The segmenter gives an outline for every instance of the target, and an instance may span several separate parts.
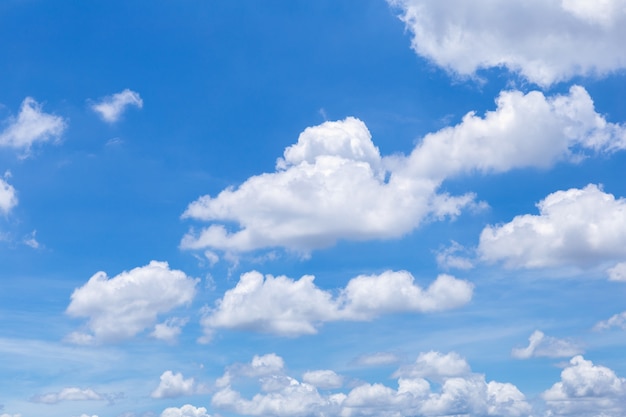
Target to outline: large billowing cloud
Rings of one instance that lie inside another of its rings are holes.
[[[598,186],[591,184],[581,189],[572,189],[554,192],[537,204],[539,215],[518,215],[510,223],[486,227],[481,234],[478,250],[482,258],[487,261],[503,261],[507,266],[530,268],[570,265],[585,266],[626,259],[626,200],[622,198],[617,199],[611,194],[605,192]]]
[[[412,275],[405,271],[388,271],[379,275],[359,276],[350,280],[345,288],[335,298],[330,291],[323,290],[314,285],[314,276],[304,276],[297,281],[284,276],[275,277],[254,271],[243,274],[235,287],[227,291],[224,296],[202,321],[205,331],[209,337],[216,328],[244,329],[287,336],[296,336],[304,334],[314,334],[322,323],[343,320],[370,320],[383,314],[409,312],[435,312],[463,306],[472,299],[473,285],[448,275],[440,275],[426,290],[416,284]]]
[[[148,265],[123,272],[110,279],[105,272],[99,272],[92,276],[85,285],[75,290],[71,296],[71,301],[66,311],[68,315],[75,317],[84,317],[88,319],[87,326],[89,333],[73,332],[67,339],[72,342],[85,344],[103,342],[113,342],[129,338],[155,325],[158,316],[191,302],[195,294],[198,280],[189,277],[182,271],[170,269],[167,263],[152,261]]]
[[[425,136],[409,156],[397,155],[383,157],[373,143],[369,131],[362,121],[352,118],[307,128],[277,162],[276,171],[251,177],[238,187],[225,189],[214,197],[205,195],[189,205],[182,217],[213,223],[199,232],[192,231],[183,238],[181,246],[187,249],[215,249],[230,252],[239,252],[272,247],[281,247],[304,253],[334,244],[339,239],[356,240],[396,238],[410,232],[426,220],[458,215],[464,207],[475,204],[473,194],[454,196],[438,193],[438,188],[445,179],[464,173],[478,172],[502,172],[521,167],[547,167],[560,160],[577,160],[585,150],[611,152],[626,147],[626,131],[623,126],[610,123],[594,109],[593,102],[584,88],[575,86],[567,94],[548,97],[536,91],[525,94],[518,91],[504,91],[497,99],[497,108],[481,117],[470,111],[458,125]]]
[[[109,123],[114,123],[118,121],[124,112],[130,105],[141,109],[143,106],[143,101],[138,93],[129,89],[126,89],[121,92],[106,97],[99,102],[91,105],[92,110],[99,114],[103,120]]]
[[[583,417],[601,416],[606,417],[620,417],[626,415],[626,379],[618,377],[612,370],[603,366],[596,365],[580,356],[573,357],[568,365],[561,373],[561,381],[556,383],[549,389],[542,394],[548,408],[552,415],[562,416]]]
[[[626,52],[622,43],[626,36],[626,2],[622,0],[606,0],[598,1],[576,0],[483,0],[468,2],[464,0],[455,0],[443,2],[436,0],[387,0],[390,4],[398,8],[402,19],[413,36],[412,47],[416,53],[448,71],[465,76],[473,76],[477,70],[504,66],[510,71],[518,73],[529,81],[545,86],[581,75],[600,76],[626,68]]]
[[[266,373],[258,377],[262,391],[249,399],[245,398],[229,384],[223,386],[212,398],[212,406],[240,414],[254,416],[321,416],[335,415],[345,417],[367,416],[398,417],[410,415],[426,415],[430,416],[459,415],[513,417],[528,416],[531,409],[523,394],[512,384],[486,381],[484,376],[472,372],[464,359],[455,354],[443,354],[436,352],[420,355],[415,366],[428,371],[422,376],[399,377],[396,389],[377,383],[362,383],[346,393],[321,393],[315,385],[300,381],[285,374],[282,368],[273,373]],[[438,389],[431,388],[431,382],[439,385]]]
[[[26,97],[22,103],[20,111],[17,117],[12,117],[4,121],[6,127],[0,133],[0,147],[8,147],[18,149],[28,153],[31,147],[35,143],[58,139],[66,128],[66,123],[64,119],[58,116],[42,112],[42,106],[30,97]]]
[[[554,358],[561,357],[570,357],[582,353],[582,349],[577,345],[570,341],[549,336],[546,336],[543,332],[536,330],[529,338],[529,345],[524,348],[514,348],[512,351],[512,357],[519,359],[528,359],[532,357],[550,357]]]

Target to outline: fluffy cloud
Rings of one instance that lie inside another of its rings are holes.
[[[225,387],[231,384],[233,380],[243,377],[252,378],[257,378],[272,375],[282,375],[284,368],[284,360],[279,356],[273,353],[263,355],[255,355],[249,364],[236,364],[229,367],[223,375],[216,382],[216,386],[221,387]]]
[[[364,383],[344,393],[322,395],[313,384],[299,381],[282,373],[271,375],[266,374],[260,378],[261,392],[249,399],[245,398],[229,384],[218,391],[212,398],[212,406],[240,414],[256,416],[321,416],[335,415],[345,417],[368,416],[399,417],[409,415],[457,415],[515,417],[527,416],[532,409],[522,393],[512,384],[494,382],[486,382],[484,376],[471,372],[466,362],[456,354],[443,354],[435,352],[420,355],[416,363],[425,369],[443,371],[438,373],[440,380],[440,389],[433,390],[428,380],[419,376],[397,379],[397,390],[378,383]],[[462,367],[457,367],[458,363],[463,363]]]
[[[168,342],[174,342],[182,331],[182,327],[186,325],[188,321],[188,318],[170,317],[165,322],[157,324],[151,334],[154,338]]]
[[[540,92],[505,91],[497,98],[497,108],[481,117],[469,112],[459,124],[427,135],[408,156],[398,155],[383,157],[373,143],[369,131],[362,121],[352,118],[308,128],[299,136],[297,143],[287,148],[276,164],[276,171],[251,177],[238,187],[225,189],[216,196],[203,196],[189,205],[182,217],[213,223],[200,231],[191,231],[182,238],[181,247],[187,249],[208,249],[239,252],[280,246],[306,255],[312,250],[332,245],[339,239],[356,240],[397,238],[413,230],[425,221],[458,215],[464,207],[475,205],[473,194],[457,196],[437,193],[443,180],[456,175],[478,171],[485,173],[500,172],[523,167],[547,167],[559,160],[578,160],[584,150],[611,152],[626,147],[626,131],[623,126],[611,123],[595,111],[593,102],[584,88],[575,86],[565,95],[545,96]],[[235,222],[239,228],[226,227]]]
[[[626,282],[626,262],[622,262],[617,264],[613,267],[607,270],[607,274],[609,278],[609,280],[614,281]]]
[[[159,385],[151,394],[151,398],[173,398],[181,396],[192,395],[195,393],[195,382],[193,378],[185,379],[181,373],[174,374],[172,371],[168,370],[163,373],[160,377],[160,381]]]
[[[184,272],[170,269],[168,263],[152,261],[148,265],[123,272],[110,279],[105,272],[99,272],[92,276],[85,285],[75,290],[71,296],[71,301],[66,311],[68,315],[75,317],[85,317],[89,319],[87,325],[91,333],[74,333],[67,337],[69,341],[77,343],[112,342],[129,338],[154,325],[159,314],[166,313],[177,307],[190,303],[194,297],[198,280],[186,276]]]
[[[621,313],[614,315],[607,320],[606,321],[602,321],[598,323],[594,326],[594,330],[607,330],[616,327],[626,330],[626,311]]]
[[[585,417],[599,416],[618,417],[626,414],[626,379],[617,377],[611,369],[596,365],[580,356],[573,357],[568,366],[561,372],[561,381],[556,383],[549,389],[542,394],[548,408],[554,415]]]
[[[587,266],[595,263],[626,259],[626,200],[604,192],[596,185],[591,184],[582,189],[571,189],[553,193],[537,204],[539,215],[517,215],[511,222],[501,225],[486,227],[481,233],[478,251],[483,259],[490,262],[503,261],[507,266],[530,268],[570,265]]]
[[[297,281],[284,276],[274,277],[270,275],[264,276],[257,271],[242,274],[239,281],[233,289],[227,291],[224,296],[202,321],[209,336],[215,328],[231,328],[267,332],[287,336],[296,336],[304,334],[315,334],[320,323],[341,320],[370,320],[382,314],[406,312],[432,312],[461,307],[472,299],[473,285],[448,275],[441,275],[425,290],[416,284],[412,275],[405,271],[388,271],[378,275],[362,275],[351,279],[337,297],[315,286],[313,276],[307,275]]]
[[[554,358],[563,357],[570,357],[582,353],[582,349],[573,343],[573,342],[548,336],[546,336],[543,332],[536,330],[529,338],[529,345],[525,348],[514,348],[512,351],[512,357],[519,359],[527,359],[533,357],[550,357]]]
[[[62,389],[60,392],[43,394],[35,396],[30,400],[34,402],[48,404],[55,404],[64,401],[95,401],[106,400],[107,398],[91,389],[82,389],[74,387]]]
[[[17,195],[15,188],[0,177],[0,213],[6,214],[10,212],[12,208],[16,206],[18,202]]]
[[[331,370],[319,370],[315,371],[310,371],[305,373],[302,378],[303,382],[322,389],[327,389],[340,388],[343,384],[343,377],[337,374]]]
[[[440,380],[453,377],[460,377],[470,374],[470,369],[469,364],[461,356],[454,352],[444,354],[434,351],[424,353],[420,353],[414,364],[402,367],[394,373],[394,377],[423,378],[427,378],[433,380]]]
[[[9,147],[22,150],[27,153],[33,144],[40,142],[44,142],[55,139],[58,139],[66,128],[66,123],[63,118],[42,112],[42,106],[31,97],[27,97],[22,103],[20,111],[17,118],[10,118],[4,123],[8,126],[0,133],[0,147]]]
[[[143,107],[143,101],[138,93],[128,89],[126,89],[121,92],[105,97],[101,102],[92,104],[91,108],[105,121],[111,123],[117,122],[125,110],[130,106],[134,106],[140,109]]]
[[[173,407],[167,408],[161,413],[160,417],[211,417],[207,412],[206,408],[202,407],[197,407],[187,404],[179,408]]]
[[[498,67],[505,67],[533,82],[545,86],[581,75],[600,76],[626,68],[626,52],[622,46],[622,41],[626,36],[626,2],[622,0],[589,1],[583,0],[533,0],[529,1],[489,0],[472,1],[454,0],[443,3],[436,0],[387,0],[400,10],[400,16],[413,36],[412,47],[418,55],[422,56],[446,70],[465,76],[473,76],[477,70]]]

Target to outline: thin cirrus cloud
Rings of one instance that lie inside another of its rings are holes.
[[[578,161],[588,152],[610,153],[626,148],[626,129],[621,125],[609,122],[595,111],[593,101],[583,86],[573,86],[568,93],[546,97],[542,92],[503,91],[496,100],[497,108],[481,117],[470,111],[458,125],[426,135],[409,155],[381,156],[365,124],[353,117],[308,128],[300,134],[297,143],[286,148],[283,157],[278,159],[275,172],[253,176],[237,187],[227,188],[214,197],[206,195],[189,204],[182,217],[212,223],[199,231],[192,230],[182,238],[181,247],[185,249],[210,249],[228,252],[244,252],[265,248],[280,247],[307,255],[313,250],[333,245],[338,240],[364,240],[398,238],[412,231],[425,221],[457,216],[465,207],[482,207],[471,193],[453,196],[437,191],[446,178],[476,172],[497,173],[525,167],[549,167],[558,161]],[[239,224],[238,229],[227,228],[225,223]]]
[[[124,272],[110,279],[105,272],[99,272],[92,276],[87,283],[73,292],[71,296],[71,301],[65,312],[70,316],[87,318],[87,332],[74,332],[67,337],[67,341],[78,344],[86,344],[114,342],[130,338],[155,325],[158,316],[181,306],[189,304],[194,298],[198,280],[187,276],[184,272],[170,269],[166,262],[151,261],[148,265]],[[169,326],[181,325],[185,323],[170,322]],[[154,331],[159,332],[158,326]]]
[[[582,267],[626,260],[626,200],[605,192],[597,185],[591,184],[581,189],[571,189],[552,193],[537,204],[539,215],[526,214],[517,216],[507,223],[500,225],[486,227],[481,233],[478,248],[479,256],[486,262],[503,262],[506,266],[516,268],[536,268],[575,265]],[[618,262],[616,266],[607,273],[616,281],[622,268]]]
[[[230,377],[213,396],[211,402],[214,407],[244,415],[257,416],[269,415],[276,416],[316,416],[337,415],[352,417],[373,415],[387,417],[407,415],[470,415],[513,417],[528,416],[531,409],[523,394],[512,384],[493,381],[487,382],[483,375],[472,372],[467,362],[456,353],[444,354],[437,352],[428,352],[419,356],[415,365],[427,371],[419,375],[394,376],[397,380],[397,390],[379,383],[361,383],[346,392],[323,393],[305,378],[301,381],[286,374],[283,367],[267,370],[260,374],[239,374],[238,378]],[[233,387],[240,378],[254,378],[260,383],[260,392],[247,399]],[[255,367],[252,363],[239,365],[238,369],[247,370]],[[321,371],[319,375],[337,376],[333,371]],[[432,384],[440,387],[433,389]],[[232,372],[232,365],[227,372]]]
[[[141,109],[143,106],[143,100],[138,93],[129,89],[126,89],[121,92],[103,98],[100,102],[94,103],[91,105],[91,109],[97,113],[105,121],[109,123],[114,123],[118,121],[127,108],[132,106]]]
[[[571,341],[557,338],[545,335],[542,331],[536,330],[530,335],[528,347],[522,348],[514,348],[511,353],[512,357],[519,359],[528,359],[534,357],[549,357],[554,358],[571,357],[583,353],[583,350],[577,345]]]
[[[274,277],[270,275],[264,276],[258,272],[252,271],[241,275],[239,282],[223,296],[201,321],[208,341],[216,329],[222,328],[257,331],[292,337],[316,333],[323,322],[371,320],[383,314],[411,312],[436,312],[461,307],[471,300],[474,286],[466,281],[457,279],[449,275],[441,275],[425,290],[415,283],[412,275],[405,271],[388,271],[379,275],[359,276],[350,280],[337,297],[315,285],[313,276],[308,275],[296,280],[284,276]]]
[[[67,127],[67,123],[62,117],[46,113],[42,111],[42,105],[29,96],[23,100],[19,114],[15,117],[10,117],[3,123],[7,125],[4,130],[0,132],[0,147],[6,147],[21,150],[27,155],[34,144],[41,143],[53,140],[58,140]]]
[[[542,0],[521,1],[497,0],[484,0],[469,2],[458,0],[443,2],[435,0],[386,0],[398,9],[400,18],[412,35],[412,48],[419,55],[450,72],[464,76],[475,76],[478,70],[500,67],[504,67],[534,83],[546,86],[578,76],[602,76],[626,68],[626,51],[621,44],[626,36],[626,2],[622,0],[591,1],[583,0],[546,1]]]

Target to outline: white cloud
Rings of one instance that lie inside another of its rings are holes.
[[[617,377],[611,369],[602,366],[596,365],[580,356],[576,356],[570,360],[570,364],[561,372],[561,381],[556,383],[542,394],[551,415],[574,416],[597,416],[618,417],[626,414],[626,379]]]
[[[110,279],[105,272],[99,272],[92,276],[85,285],[74,290],[66,313],[74,317],[85,317],[89,319],[87,325],[91,333],[73,333],[67,340],[77,343],[112,342],[130,338],[155,324],[158,316],[180,306],[190,303],[195,295],[195,286],[199,280],[187,277],[183,271],[171,270],[166,262],[151,261],[148,265],[123,272]]]
[[[400,16],[413,36],[412,47],[418,55],[449,71],[464,76],[474,76],[477,70],[498,67],[504,67],[535,83],[545,86],[577,76],[601,76],[626,68],[626,51],[621,44],[626,35],[626,2],[622,0],[589,1],[585,0],[514,0],[481,0],[470,2],[459,0],[444,2],[433,0],[387,0],[390,4],[400,8]]]
[[[599,322],[594,326],[594,330],[607,330],[612,328],[617,327],[621,328],[622,330],[626,330],[626,311],[621,313],[614,315],[607,320]]]
[[[165,322],[157,324],[151,334],[154,338],[168,342],[174,342],[180,334],[182,330],[182,327],[186,325],[188,321],[188,318],[170,317]]]
[[[469,251],[457,242],[453,241],[449,247],[443,248],[436,252],[436,260],[439,267],[447,270],[451,268],[465,270],[472,269],[474,266],[472,261],[469,257]],[[464,256],[459,256],[458,253],[466,255]]]
[[[224,387],[229,385],[234,380],[241,377],[254,378],[263,377],[271,375],[282,375],[284,367],[284,362],[283,358],[273,353],[263,355],[255,355],[249,364],[237,364],[230,366],[222,376],[216,380],[216,387]]]
[[[18,204],[18,200],[16,191],[14,187],[1,178],[0,179],[0,213],[7,214]]]
[[[315,286],[313,276],[308,275],[296,280],[283,276],[275,277],[270,275],[264,276],[258,272],[253,271],[241,275],[240,279],[235,288],[226,291],[223,298],[216,303],[216,308],[210,311],[201,321],[208,335],[216,328],[229,328],[267,332],[287,336],[296,336],[304,334],[315,334],[321,323],[342,320],[370,320],[383,314],[407,312],[430,312],[446,310],[463,306],[472,299],[473,285],[448,275],[441,275],[425,290],[415,284],[413,276],[405,271],[388,271],[379,275],[359,276],[352,279],[337,297]]]
[[[447,359],[450,363],[463,362],[462,376],[442,377],[440,389],[432,389],[429,381],[421,377],[405,378],[398,378],[396,390],[379,383],[364,383],[345,393],[321,394],[313,384],[299,381],[282,373],[273,375],[266,374],[259,378],[260,391],[249,399],[245,398],[229,384],[215,393],[212,399],[212,406],[240,414],[256,416],[334,416],[349,417],[366,416],[399,417],[410,415],[427,415],[431,416],[456,415],[515,417],[529,416],[531,409],[522,393],[513,385],[494,381],[486,382],[483,375],[472,373],[464,360],[454,353],[446,355],[436,352],[420,355],[418,362],[423,362],[424,368],[443,370],[442,363]],[[436,362],[430,365],[429,360]]]
[[[481,234],[478,250],[482,259],[489,262],[502,261],[509,267],[535,268],[568,265],[586,266],[614,260],[626,259],[626,199],[617,199],[611,194],[603,192],[598,186],[591,184],[582,189],[572,189],[554,192],[537,204],[539,215],[517,215],[511,222],[501,225],[486,227]]]
[[[608,269],[607,272],[608,277],[609,275],[609,280],[614,281],[626,282],[626,262],[620,262],[613,267]]]
[[[143,101],[138,93],[128,89],[126,89],[121,92],[106,97],[98,103],[94,103],[91,107],[95,112],[97,112],[104,121],[111,123],[118,121],[124,111],[130,106],[134,106],[140,109],[143,107]]]
[[[33,143],[44,142],[60,138],[67,125],[65,120],[59,116],[52,115],[42,112],[41,108],[42,106],[30,97],[26,97],[22,103],[20,111],[17,118],[12,117],[4,122],[7,126],[0,134],[0,147],[9,147],[17,149],[22,149],[27,155]]]
[[[12,414],[2,413],[4,414],[0,414],[0,417],[21,417],[21,414]]]
[[[343,384],[343,377],[337,374],[331,370],[317,370],[315,371],[310,371],[303,374],[302,380],[306,383],[318,388],[323,389],[329,389],[340,388]]]
[[[151,398],[173,398],[183,396],[193,395],[196,391],[195,382],[194,378],[184,379],[182,373],[174,373],[167,369],[160,377],[160,382],[158,386],[151,394]]]
[[[35,396],[30,400],[34,402],[48,404],[55,404],[64,401],[96,401],[107,400],[107,398],[91,389],[84,389],[73,387],[65,388],[58,392],[52,393],[48,393]]]
[[[547,336],[542,332],[536,329],[529,338],[529,345],[524,348],[514,348],[512,351],[512,357],[519,359],[528,359],[534,357],[550,357],[554,358],[563,357],[571,357],[583,353],[582,349],[571,341],[556,338],[549,336]]]
[[[417,378],[426,378],[437,381],[448,378],[455,377],[460,377],[470,374],[470,369],[469,364],[461,356],[454,352],[444,354],[434,351],[424,353],[420,353],[414,364],[402,367],[394,373],[394,377]]]
[[[187,404],[179,408],[173,407],[167,408],[161,413],[160,417],[212,417],[207,413],[207,409],[203,407],[197,407]]]
[[[360,366],[372,367],[389,365],[398,363],[401,358],[396,354],[389,352],[375,352],[377,353],[363,355],[359,356],[354,362]]]
[[[369,131],[362,121],[352,118],[308,128],[299,136],[297,144],[287,147],[274,172],[251,177],[238,187],[225,189],[215,197],[204,195],[189,205],[182,217],[213,223],[199,231],[192,230],[182,238],[181,247],[187,249],[207,249],[229,252],[241,252],[274,247],[283,247],[306,255],[312,250],[329,246],[342,239],[357,240],[398,238],[416,228],[425,221],[458,216],[463,208],[481,206],[471,193],[459,196],[437,193],[443,180],[460,174],[476,172],[491,173],[526,167],[548,167],[560,160],[580,161],[583,151],[612,152],[626,147],[626,131],[623,126],[611,123],[595,111],[593,102],[584,88],[574,85],[567,94],[548,97],[537,91],[524,94],[518,91],[503,91],[497,99],[497,108],[481,117],[470,111],[458,125],[426,135],[409,156],[397,155],[382,157],[373,143]],[[225,225],[238,224],[234,229]]]

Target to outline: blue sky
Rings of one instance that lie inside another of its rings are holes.
[[[6,0],[0,8],[0,208],[0,417],[414,416],[615,417],[626,415],[626,365],[624,361],[626,258],[626,107],[623,103],[626,87],[626,2],[622,0],[479,1],[377,0],[154,2],[125,1],[57,2]]]

